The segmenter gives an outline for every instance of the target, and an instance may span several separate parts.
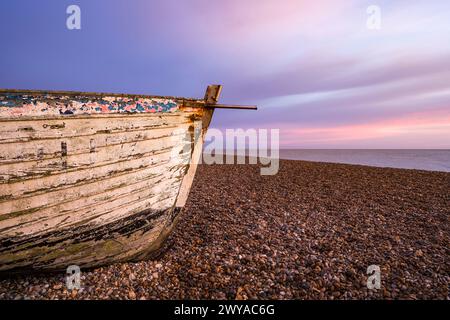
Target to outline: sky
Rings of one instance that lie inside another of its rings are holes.
[[[409,0],[384,1],[328,0],[230,0],[224,1],[190,0],[81,0],[2,0],[0,4],[0,88],[89,91],[203,97],[207,84],[223,84],[221,103],[258,105],[258,111],[216,110],[211,127],[223,130],[229,128],[280,129],[280,147],[289,148],[450,149],[450,0],[413,1]],[[66,26],[68,5],[78,5],[81,10],[81,30],[69,30]],[[367,9],[374,5],[380,9],[379,29],[367,28],[367,20],[373,18],[373,12]]]

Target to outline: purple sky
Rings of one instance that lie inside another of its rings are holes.
[[[83,1],[49,0],[6,0],[0,2],[0,32],[2,43],[0,50],[0,88],[97,91],[202,97],[208,83],[224,84],[222,103],[258,104],[259,111],[217,110],[212,125],[217,128],[280,128],[282,147],[325,148],[450,148],[450,1],[385,1],[317,0],[313,1],[237,0],[217,1],[181,0],[149,1],[87,0]],[[81,7],[81,30],[67,30],[66,25],[66,8],[73,3]],[[371,30],[366,27],[367,7],[375,4],[381,8],[381,30]]]

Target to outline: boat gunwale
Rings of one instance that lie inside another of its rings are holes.
[[[190,107],[181,106],[179,110],[172,112],[128,112],[106,113],[94,113],[72,114],[58,114],[44,115],[20,115],[5,117],[0,116],[0,122],[15,121],[22,121],[45,120],[43,121],[52,120],[75,119],[109,118],[132,117],[172,117],[176,116],[180,117],[188,115],[196,111],[184,110],[184,108],[189,108],[193,109],[195,108],[202,109],[201,105],[197,107],[188,106]]]
[[[204,99],[193,98],[185,97],[169,96],[157,95],[135,94],[116,93],[98,92],[91,92],[59,90],[18,89],[0,89],[0,96],[5,95],[9,93],[13,94],[34,95],[74,96],[106,97],[138,98],[157,99],[166,99],[175,100],[178,102],[188,101],[189,102],[199,102],[204,103]]]

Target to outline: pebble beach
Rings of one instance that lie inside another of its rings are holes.
[[[81,290],[67,290],[65,283],[65,273],[4,276],[0,277],[0,299],[449,299],[450,267],[450,173],[288,160],[280,160],[280,170],[276,176],[261,176],[259,165],[200,165],[186,206],[174,231],[168,239],[160,255],[152,260],[130,263],[121,263],[90,270],[82,270]],[[381,289],[367,289],[367,268],[371,265],[378,265],[381,271]]]

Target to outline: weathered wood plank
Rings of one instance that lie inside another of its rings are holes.
[[[5,271],[13,268],[21,270],[31,269],[36,270],[59,270],[73,264],[85,267],[92,267],[100,264],[144,258],[147,253],[158,249],[167,235],[170,228],[167,224],[167,220],[171,212],[171,208],[162,212],[147,210],[110,224],[96,228],[88,227],[48,234],[42,237],[25,239],[21,242],[26,244],[28,248],[12,253],[10,251],[0,252],[0,271]],[[104,239],[98,242],[94,239]]]
[[[94,150],[95,152],[84,154],[71,154],[71,140],[66,141],[64,145],[61,143],[61,156],[57,158],[21,162],[6,164],[0,164],[0,180],[7,183],[28,178],[42,177],[63,172],[81,170],[88,167],[105,165],[115,163],[126,160],[130,160],[150,154],[159,151],[178,148],[184,136],[168,136],[156,139],[145,140],[117,145],[106,146],[102,148]],[[0,189],[2,188],[2,184],[0,184]]]
[[[142,176],[149,171],[154,171],[152,167],[166,164],[170,161],[171,149],[167,149],[160,152],[153,153],[148,155],[101,166],[94,166],[85,168],[81,170],[63,172],[53,175],[49,175],[36,179],[24,179],[7,184],[1,185],[0,189],[1,193],[0,198],[0,204],[4,201],[12,198],[29,197],[51,191],[55,191],[72,187],[85,185],[85,184],[97,182],[103,180],[106,184],[111,179],[122,177],[122,179],[126,179],[135,175]]]
[[[184,128],[186,131],[190,125],[188,123],[184,125],[175,125],[168,127],[145,130],[139,129],[122,132],[108,133],[102,133],[86,136],[78,136],[70,138],[70,152],[72,155],[77,154],[83,154],[95,152],[97,150],[104,147],[140,141],[160,138],[172,136],[176,128]],[[0,164],[37,160],[41,161],[54,158],[61,156],[61,142],[67,142],[67,137],[42,140],[35,140],[18,143],[14,141],[14,147],[8,147],[7,144],[0,145]]]
[[[0,220],[2,215],[7,214],[14,216],[34,212],[36,208],[43,208],[55,203],[60,203],[74,199],[83,197],[95,192],[101,192],[108,188],[115,188],[119,185],[126,183],[127,179],[142,175],[142,172],[128,172],[125,170],[124,174],[106,179],[96,179],[92,181],[80,181],[72,186],[65,186],[65,176],[63,175],[58,182],[60,187],[54,189],[50,187],[35,193],[28,196],[19,197],[13,194],[11,198],[5,200],[1,203],[0,210]],[[152,167],[149,171],[155,175],[165,171],[177,171],[181,165],[181,162],[170,158],[168,162]]]
[[[76,137],[107,133],[120,133],[132,130],[144,130],[167,127],[171,127],[185,123],[189,123],[189,114],[183,113],[178,113],[173,115],[160,115],[156,114],[142,115],[131,117],[116,115],[107,117],[101,116],[92,116],[92,118],[67,118],[50,120],[37,118],[32,121],[23,120],[17,121],[4,121],[0,118],[0,143],[10,142],[10,143],[34,140]]]
[[[108,191],[88,197],[61,204],[56,206],[40,210],[31,215],[26,215],[21,217],[17,217],[0,222],[1,238],[10,236],[27,235],[29,236],[44,233],[48,230],[66,228],[72,225],[99,224],[108,223],[136,212],[151,208],[157,210],[163,210],[172,206],[175,200],[179,185],[181,183],[179,178],[171,177],[164,177],[164,182],[158,177],[138,184],[124,187],[116,194]],[[134,186],[138,188],[130,190]],[[164,188],[164,192],[160,191]]]
[[[68,184],[65,179],[53,180],[43,181],[44,179],[38,179],[40,189],[35,190],[36,186],[27,186],[19,182],[5,187],[6,195],[0,203],[1,205],[0,210],[2,214],[21,215],[34,212],[33,208],[43,207],[63,201],[68,201],[73,198],[84,198],[90,189],[94,193],[117,188],[129,183],[152,177],[166,171],[182,176],[185,170],[183,165],[180,165],[180,161],[173,161],[166,152],[166,160],[162,161],[158,161],[154,164],[147,166],[139,165],[143,159],[136,159],[135,170],[128,170],[129,167],[123,170],[118,170],[121,168],[112,167],[110,174],[105,177],[93,168],[86,169],[94,176],[90,179],[78,179],[77,171],[73,173],[71,178],[74,179],[72,184]],[[33,188],[33,192],[25,191]],[[4,220],[1,215],[0,220]]]

